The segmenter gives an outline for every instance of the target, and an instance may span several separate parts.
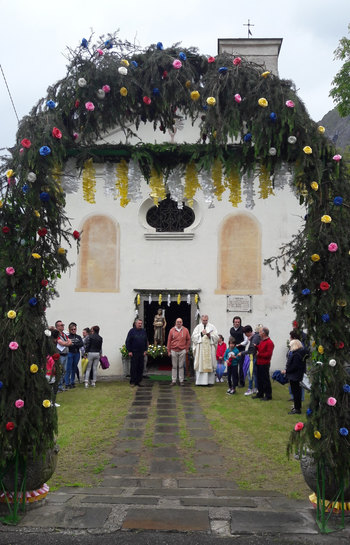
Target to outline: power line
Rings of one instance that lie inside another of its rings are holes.
[[[12,98],[10,90],[2,67],[0,64],[0,67],[3,77],[8,93],[12,104],[15,115],[17,119],[18,124],[19,122],[19,118],[15,107],[14,102]]]

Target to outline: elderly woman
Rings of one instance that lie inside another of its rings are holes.
[[[289,381],[294,400],[294,406],[288,414],[301,414],[302,399],[301,401],[302,394],[302,390],[300,383],[306,370],[306,359],[308,356],[308,352],[303,346],[300,340],[292,339],[290,342],[290,351],[287,360],[285,373]]]

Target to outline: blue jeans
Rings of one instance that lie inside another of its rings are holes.
[[[65,378],[65,382],[66,386],[73,385],[74,385],[77,366],[80,358],[80,354],[79,352],[77,353],[68,353],[67,365],[66,369]]]
[[[62,374],[59,383],[58,387],[58,391],[62,391],[64,386],[66,371],[67,365],[68,353],[66,354],[61,354],[60,357],[60,364],[62,368]]]
[[[253,388],[258,389],[257,378],[257,371],[256,358],[253,358],[253,375],[251,378],[250,373],[250,369],[249,367],[247,373],[248,383],[248,389],[253,390]],[[254,387],[253,385],[254,382]]]

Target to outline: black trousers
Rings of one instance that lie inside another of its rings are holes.
[[[227,366],[227,376],[229,388],[234,388],[235,390],[238,384],[238,366],[236,365],[230,364],[232,365]]]
[[[293,395],[294,402],[294,406],[295,410],[301,410],[302,402],[301,400],[302,396],[302,389],[299,381],[295,381],[291,380],[289,381],[290,383],[291,391]]]
[[[262,397],[266,396],[267,399],[272,399],[272,390],[270,376],[269,372],[270,370],[270,363],[265,365],[257,365],[257,371],[258,393],[258,397]]]
[[[144,363],[144,352],[133,352],[133,356],[131,357],[130,370],[130,384],[132,384],[139,385],[142,380],[143,375]]]
[[[244,387],[245,385],[245,380],[243,371],[244,357],[245,356],[239,356],[241,357],[237,358],[238,362],[238,370],[239,382],[240,386]]]

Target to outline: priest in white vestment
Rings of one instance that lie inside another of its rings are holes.
[[[218,342],[218,333],[216,327],[208,322],[208,315],[202,315],[201,322],[196,327],[193,332],[192,337],[194,360],[194,369],[196,373],[196,385],[210,385],[215,383],[215,375],[217,363],[216,358],[216,350]]]

